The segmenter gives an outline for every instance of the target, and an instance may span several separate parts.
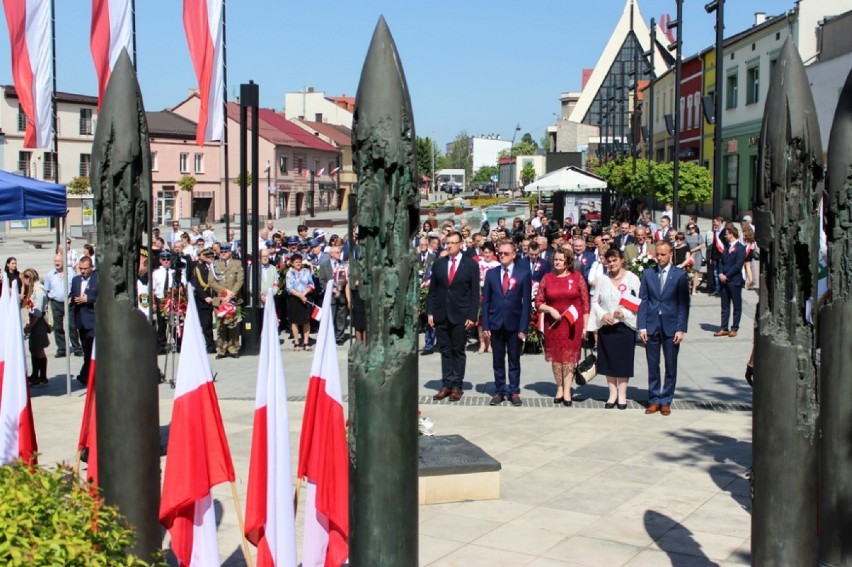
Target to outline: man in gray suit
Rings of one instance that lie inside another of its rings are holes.
[[[349,313],[349,306],[345,292],[346,284],[348,280],[348,265],[341,260],[342,251],[340,246],[331,246],[328,251],[328,257],[319,264],[319,274],[321,297],[328,285],[333,285],[332,309],[335,334],[336,345],[342,345],[346,334],[347,320]]]

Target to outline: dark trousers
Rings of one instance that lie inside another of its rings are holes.
[[[730,305],[733,304],[733,323],[730,330],[738,330],[740,322],[742,309],[742,287],[738,285],[734,285],[727,283],[721,284],[721,328],[728,331],[728,326],[730,314]]]
[[[506,329],[491,330],[491,343],[493,358],[493,369],[495,381],[495,394],[511,395],[521,393],[519,388],[521,368],[520,361],[522,342],[517,332]],[[506,385],[506,357],[508,353],[508,389]]]
[[[53,318],[54,337],[57,349],[57,354],[62,354],[67,353],[67,344],[64,326],[65,310],[65,303],[61,301],[50,300],[50,305]],[[81,353],[82,349],[76,325],[75,317],[71,311],[68,318],[69,327],[70,349],[71,353]]]
[[[465,374],[466,360],[465,348],[466,342],[466,330],[463,323],[455,325],[446,320],[435,325],[438,347],[441,357],[442,381],[443,387],[461,390]]]
[[[345,297],[342,296],[334,298],[332,306],[333,318],[335,334],[335,339],[338,343],[343,341],[346,334],[349,311]]]
[[[202,331],[205,342],[206,349],[210,352],[215,350],[215,342],[213,336],[213,329],[212,325],[213,309],[212,305],[202,300],[196,300],[196,303]]]
[[[679,345],[675,345],[671,336],[665,337],[661,331],[654,334],[648,334],[646,349],[646,356],[648,367],[648,402],[664,405],[671,405],[674,394],[677,376],[677,361],[679,350]],[[661,384],[660,365],[660,354],[661,348],[665,359],[665,382]]]
[[[79,328],[79,334],[80,342],[82,343],[83,355],[84,360],[79,375],[84,383],[88,380],[90,363],[95,336],[95,331],[92,329],[87,329]]]

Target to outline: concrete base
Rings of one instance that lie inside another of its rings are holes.
[[[499,472],[502,466],[480,448],[458,435],[420,437],[418,498],[419,504],[430,504],[474,500],[500,499],[500,485]]]
[[[500,499],[500,486],[499,471],[488,472],[419,477],[418,488],[418,504],[434,504],[451,502]]]

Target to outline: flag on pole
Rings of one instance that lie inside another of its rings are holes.
[[[322,311],[318,305],[312,304],[313,306],[311,317],[313,319],[316,321],[320,322],[322,317]]]
[[[124,48],[128,53],[133,58],[133,20],[131,8],[131,0],[92,0],[92,13],[90,39],[90,47],[98,80],[98,103],[100,107],[111,72]]]
[[[96,373],[95,369],[96,361],[95,351],[96,339],[93,344],[87,381],[86,399],[78,443],[78,451],[85,452],[86,458],[84,459],[87,464],[86,480],[97,487],[98,482],[97,439],[96,430],[96,398],[95,379]]]
[[[317,174],[315,175],[320,176],[324,175],[325,171],[325,168],[321,168],[317,173]]]
[[[197,145],[204,145],[205,141],[216,141],[222,139],[224,126],[224,26],[222,0],[184,0],[183,11],[184,26],[193,66],[198,79],[199,87],[200,106],[196,139]]]
[[[216,521],[211,490],[215,485],[236,479],[222,420],[195,301],[189,301],[177,374],[159,516],[160,522],[170,533],[173,552],[182,566],[219,565]],[[192,297],[191,285],[186,296]]]
[[[36,463],[37,444],[26,374],[26,365],[24,347],[24,337],[19,309],[17,281],[13,281],[11,291],[7,288],[4,293],[0,312],[3,328],[2,358],[3,362],[2,387],[0,387],[0,465],[11,463],[19,458],[25,462]]]
[[[52,17],[51,10],[51,0],[3,0],[11,47],[13,81],[19,102],[27,119],[24,141],[24,148],[51,148],[53,141],[52,120],[53,60],[51,28]]]
[[[278,324],[274,303],[268,300],[265,305],[256,390],[256,398],[248,482],[245,529],[246,538],[257,547],[257,567],[293,567],[297,565],[296,553],[295,518],[286,390],[283,363],[277,334]],[[270,289],[266,297],[271,297],[274,293]]]
[[[307,169],[303,169],[301,173],[302,177],[306,179],[309,177],[309,170]]]
[[[579,319],[579,315],[578,311],[574,305],[570,305],[562,314],[562,318],[564,318],[572,325]]]
[[[298,478],[306,477],[306,496],[302,561],[305,567],[340,567],[348,558],[348,454],[342,400],[342,393],[331,309],[332,286],[327,286],[322,305],[322,315],[309,383],[301,434],[299,451]]]
[[[339,172],[340,168],[339,166],[334,168],[330,171],[329,175],[332,176],[336,175]]]
[[[634,295],[629,295],[625,293],[621,297],[619,304],[620,306],[624,307],[633,313],[638,313],[641,302],[640,298]]]

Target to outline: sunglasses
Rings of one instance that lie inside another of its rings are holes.
[[[496,255],[503,256],[510,256],[514,253],[511,252],[501,251],[496,253],[498,254]]]

